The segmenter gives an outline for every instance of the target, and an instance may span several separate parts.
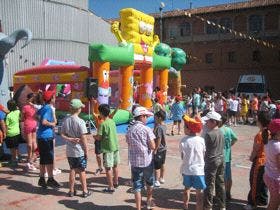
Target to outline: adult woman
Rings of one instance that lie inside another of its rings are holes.
[[[37,122],[36,118],[36,114],[37,110],[35,108],[33,104],[34,100],[34,94],[30,92],[27,96],[27,103],[23,106],[22,111],[23,130],[26,137],[27,145],[28,156],[27,159],[27,165],[26,165],[28,170],[36,170],[36,168],[33,163],[36,157],[35,150],[37,149],[36,134]]]

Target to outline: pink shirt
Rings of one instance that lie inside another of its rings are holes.
[[[24,122],[24,127],[35,128],[37,127],[36,113],[37,111],[32,105],[28,104],[26,104],[22,109],[22,118]]]
[[[267,145],[266,143],[265,148],[266,159],[265,168],[265,172],[268,176],[272,178],[280,181],[280,168],[278,168],[277,163],[277,156],[280,155],[280,141],[273,140],[269,140]]]

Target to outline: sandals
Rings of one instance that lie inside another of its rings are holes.
[[[89,191],[88,192],[84,192],[82,193],[82,197],[85,198],[89,197],[92,193]]]
[[[96,171],[94,173],[95,177],[96,176],[102,173],[103,171],[103,169],[101,168],[100,168],[96,169]]]
[[[102,190],[104,191],[102,192],[107,193],[114,193],[116,191],[114,189],[106,188]]]
[[[76,190],[72,191],[74,192],[70,191],[67,193],[68,197],[72,197],[77,195],[77,191]]]
[[[119,184],[117,183],[112,185],[115,187],[113,188],[117,189],[119,186]]]

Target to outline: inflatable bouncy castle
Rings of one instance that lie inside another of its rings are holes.
[[[111,29],[112,33],[116,36],[120,46],[115,47],[102,44],[91,44],[89,47],[89,59],[92,73],[92,77],[98,79],[98,103],[108,103],[110,92],[110,78],[109,77],[110,65],[117,66],[119,67],[119,89],[122,109],[130,110],[133,102],[133,70],[140,70],[140,95],[139,104],[147,108],[151,108],[152,104],[153,81],[154,71],[158,71],[158,77],[156,86],[159,86],[162,91],[166,99],[168,87],[168,73],[171,66],[175,71],[179,82],[180,80],[180,74],[178,73],[186,62],[186,55],[184,51],[178,48],[171,49],[168,45],[161,43],[157,35],[154,34],[154,19],[153,17],[131,8],[127,8],[120,11],[120,22],[116,21],[112,24]]]

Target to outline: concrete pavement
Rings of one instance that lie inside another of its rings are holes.
[[[119,187],[114,194],[105,194],[101,191],[106,187],[105,173],[98,176],[93,175],[97,165],[95,160],[93,140],[90,137],[90,154],[87,171],[87,177],[89,189],[93,192],[92,196],[83,199],[79,196],[75,196],[71,198],[67,197],[68,187],[68,176],[69,168],[65,153],[65,146],[58,136],[58,144],[55,149],[56,155],[56,166],[62,170],[62,174],[57,175],[56,178],[63,186],[58,190],[49,189],[44,190],[37,186],[38,178],[38,171],[32,172],[26,172],[24,163],[20,164],[18,168],[14,169],[7,167],[0,168],[0,209],[27,209],[31,210],[58,209],[116,209],[120,210],[131,209],[135,206],[134,201],[134,194],[132,194],[128,185],[130,174],[127,158],[127,146],[125,140],[124,135],[119,135],[119,139],[121,150],[121,163],[119,167],[120,172]],[[239,139],[237,143],[233,146],[232,163],[233,184],[232,193],[233,200],[227,206],[227,210],[241,210],[246,203],[247,194],[249,189],[249,177],[250,163],[248,159],[252,146],[254,136],[258,130],[256,126],[243,126],[233,127],[237,134]],[[168,148],[166,166],[165,184],[154,190],[154,197],[157,207],[154,209],[182,209],[182,189],[183,189],[181,176],[179,170],[181,162],[178,150],[178,143],[183,136],[176,135],[172,136],[167,135]],[[190,209],[195,209],[195,195],[192,194]],[[81,195],[81,189],[78,179],[78,194]],[[168,126],[170,131],[170,124]]]

